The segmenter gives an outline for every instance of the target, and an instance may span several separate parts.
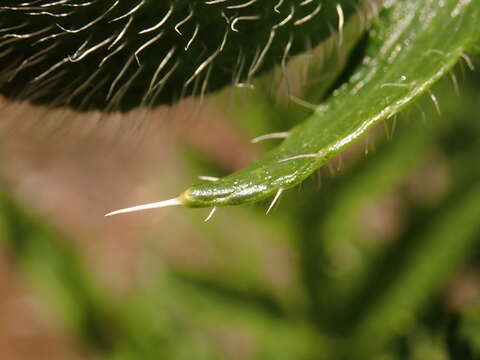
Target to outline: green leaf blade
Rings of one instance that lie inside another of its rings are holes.
[[[480,3],[473,1],[448,1],[441,3],[431,0],[405,0],[385,3],[386,8],[378,23],[371,31],[368,50],[364,62],[348,83],[340,88],[303,123],[291,130],[290,135],[281,145],[247,168],[213,183],[194,185],[181,195],[181,201],[189,207],[210,207],[257,202],[300,183],[331,158],[362,137],[375,124],[396,114],[425,92],[439,79],[447,73],[479,37],[480,31],[477,24],[480,17]]]

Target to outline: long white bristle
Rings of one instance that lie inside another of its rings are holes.
[[[251,143],[257,143],[265,140],[276,139],[283,139],[287,138],[290,134],[289,132],[279,132],[275,133],[272,133],[264,135],[251,139]]]
[[[152,209],[162,208],[172,206],[176,206],[183,205],[179,198],[175,198],[173,199],[158,202],[145,204],[126,208],[117,210],[106,214],[105,216],[107,217],[120,214],[135,212],[147,210]]]

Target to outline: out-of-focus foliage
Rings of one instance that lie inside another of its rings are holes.
[[[480,298],[452,303],[451,296],[463,299],[458,288],[446,285],[464,270],[480,276],[480,123],[477,113],[480,96],[480,71],[471,72],[464,63],[453,70],[459,81],[459,96],[455,94],[455,83],[443,78],[433,89],[441,114],[429,96],[422,97],[415,106],[375,129],[369,139],[331,163],[319,173],[319,179],[306,182],[301,190],[286,193],[276,208],[266,218],[264,211],[267,204],[236,209],[235,223],[221,213],[206,225],[193,214],[189,222],[222,255],[217,263],[198,269],[187,264],[169,263],[159,254],[152,252],[147,277],[134,291],[121,295],[103,288],[92,271],[83,264],[82,249],[71,245],[43,219],[24,209],[3,190],[0,199],[0,239],[29,281],[49,302],[59,318],[101,359],[167,359],[171,360],[336,359],[477,359],[480,355]],[[257,92],[234,110],[246,133],[275,131],[291,125],[292,120],[305,113],[304,109],[274,100],[267,92]],[[272,250],[281,246],[289,254],[292,265],[291,281],[277,287],[260,275],[265,265],[272,257],[278,261],[276,271],[280,273],[283,266]],[[199,173],[222,170],[218,164],[187,155],[185,162]],[[148,237],[161,238],[164,234],[159,230]]]

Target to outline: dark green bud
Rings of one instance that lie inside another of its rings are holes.
[[[97,109],[104,111],[125,111],[142,106],[151,107],[165,103],[172,103],[186,96],[203,94],[230,84],[247,87],[253,77],[277,64],[283,63],[291,56],[312,47],[337,29],[339,14],[346,17],[354,10],[355,0],[328,1],[322,0],[141,0],[3,0],[0,10],[0,92],[9,99],[26,100],[51,107],[66,106],[82,111]]]

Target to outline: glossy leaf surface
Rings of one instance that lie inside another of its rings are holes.
[[[459,61],[479,37],[480,2],[472,1],[461,1],[405,0],[395,2],[387,1],[379,20],[370,32],[368,49],[361,65],[346,84],[341,87],[303,123],[292,129],[290,135],[281,145],[247,168],[213,183],[194,185],[181,195],[180,202],[191,207],[206,207],[241,204],[259,201],[300,183],[330,159],[366,134],[370,128],[379,122],[396,114],[424,93]]]

